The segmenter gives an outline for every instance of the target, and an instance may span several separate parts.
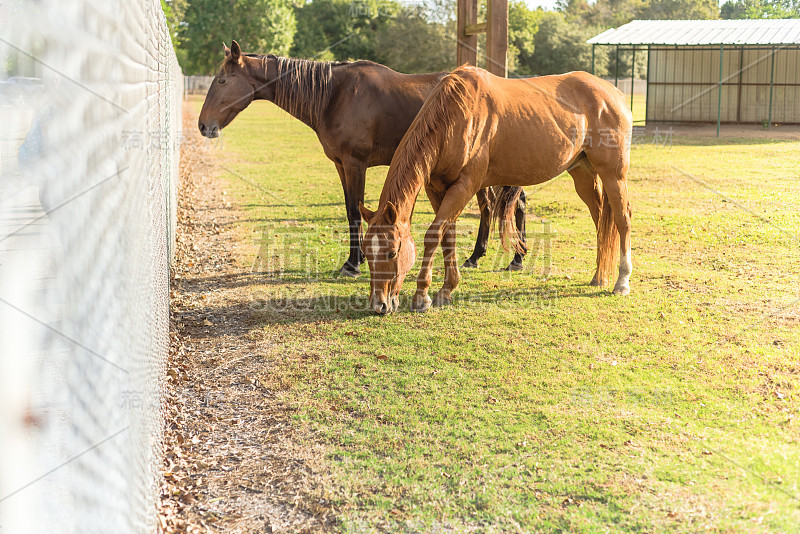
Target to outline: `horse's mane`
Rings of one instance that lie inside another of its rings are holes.
[[[284,109],[294,116],[304,116],[309,118],[312,126],[316,126],[322,114],[327,107],[332,97],[332,68],[345,62],[323,62],[310,60],[280,57],[276,57],[277,75],[275,86],[275,104]]]
[[[274,83],[275,104],[297,117],[307,117],[311,122],[311,126],[316,126],[322,114],[329,104],[332,97],[332,67],[349,64],[349,61],[318,61],[250,53],[245,53],[244,56],[261,60],[266,73],[266,62],[270,59],[274,59],[277,67],[277,74],[276,79],[267,83]]]
[[[436,164],[443,141],[452,134],[456,117],[466,117],[470,112],[469,93],[464,79],[457,70],[443,78],[432,91],[401,141],[394,155],[384,189],[385,198],[394,202],[416,196],[421,185],[427,183]]]

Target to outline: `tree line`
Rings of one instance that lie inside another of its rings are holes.
[[[222,60],[222,43],[236,39],[245,51],[321,60],[344,60],[369,59],[403,72],[426,72],[450,70],[456,67],[456,5],[455,0],[237,0],[162,0],[180,63],[185,74],[212,74]],[[609,28],[618,27],[634,19],[682,20],[691,19],[800,18],[800,0],[729,0],[720,7],[716,0],[597,0],[591,3],[586,0],[559,0],[555,10],[531,9],[522,0],[509,0],[509,76],[539,75],[592,69],[592,48],[585,40]],[[621,52],[617,59],[614,47],[598,47],[595,51],[595,69],[598,74],[627,76],[644,74],[645,54],[639,54],[634,64],[630,51]],[[484,41],[482,35],[479,39],[479,58]]]

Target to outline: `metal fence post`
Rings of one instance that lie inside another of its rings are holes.
[[[716,136],[719,137],[720,135],[721,109],[722,90],[723,74],[723,61],[724,45],[720,43],[720,61],[719,74],[718,97],[718,106],[717,127],[717,131]]]
[[[768,128],[771,128],[772,118],[773,97],[774,77],[774,69],[775,51],[775,47],[772,47],[771,54],[771,63],[770,86],[769,108],[768,115]]]

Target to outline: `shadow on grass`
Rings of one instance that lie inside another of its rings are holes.
[[[243,218],[217,224],[220,226],[238,226],[244,223],[255,223],[264,226],[279,228],[287,228],[279,226],[280,223],[293,223],[294,226],[306,226],[315,230],[321,222],[335,222],[344,221],[342,227],[345,229],[341,232],[347,232],[347,221],[345,218],[333,217],[316,217],[312,219],[308,218],[291,217],[283,218],[264,217],[262,218]]]
[[[316,203],[306,204],[302,202],[292,203],[288,201],[284,201],[283,203],[262,203],[250,202],[243,204],[243,207],[248,209],[253,208],[298,208],[302,207],[304,209],[326,207],[340,206],[344,207],[344,201],[324,203]]]
[[[215,306],[197,307],[180,312],[176,318],[192,329],[195,336],[212,337],[231,334],[231,328],[244,332],[267,325],[284,324],[310,324],[322,322],[347,323],[375,316],[368,303],[368,292],[361,291],[351,294],[334,294],[318,296],[268,296],[260,297],[255,294],[249,299],[227,306]],[[558,301],[563,298],[589,298],[608,297],[608,291],[560,293],[553,287],[540,287],[511,293],[504,291],[488,291],[457,294],[452,305],[442,308],[433,308],[426,313],[486,314],[504,310],[525,310],[534,309],[550,313],[559,311]],[[411,294],[401,296],[398,310],[393,316],[417,316],[409,307]]]
[[[295,270],[256,272],[248,270],[209,276],[187,276],[173,280],[173,284],[187,294],[201,295],[210,291],[238,290],[239,302],[226,306],[197,306],[180,311],[175,318],[194,330],[194,334],[209,337],[231,334],[231,325],[238,331],[246,331],[268,324],[307,324],[321,321],[346,322],[375,315],[369,305],[369,272],[365,269],[358,279],[340,276],[334,271],[310,275],[305,270]],[[610,287],[596,289],[585,283],[556,278],[543,281],[535,275],[525,287],[512,289],[460,290],[453,295],[453,303],[443,309],[466,314],[477,314],[500,310],[531,309],[554,311],[559,309],[559,299],[592,298],[611,298]],[[401,297],[397,314],[409,315],[413,288],[406,287]],[[484,272],[507,273],[500,268]],[[431,289],[431,297],[439,289],[435,284]],[[512,273],[512,277],[524,276],[524,273]],[[204,324],[208,317],[212,324]]]
[[[364,273],[358,278],[354,278],[338,275],[338,271],[322,273],[318,276],[311,276],[302,270],[282,271],[253,271],[247,270],[216,276],[199,276],[195,277],[185,276],[179,279],[173,279],[173,286],[177,286],[184,291],[192,293],[202,293],[212,290],[223,290],[244,287],[295,285],[305,285],[322,283],[329,284],[353,284],[360,280],[369,280],[368,272]]]

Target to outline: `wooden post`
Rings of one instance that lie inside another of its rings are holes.
[[[508,22],[508,0],[487,0],[487,14],[486,67],[488,71],[498,76],[507,77]]]
[[[477,24],[478,0],[458,0],[457,25],[457,66],[461,66],[465,64],[473,65],[477,65],[477,46],[478,42],[477,33],[468,33],[465,31],[467,27],[473,27]]]
[[[482,23],[477,23],[478,0],[458,0],[457,15],[457,57],[458,67],[465,64],[477,65],[477,34],[486,33],[486,69],[493,74],[503,77],[507,77],[508,21],[508,0],[487,0],[487,21]]]

